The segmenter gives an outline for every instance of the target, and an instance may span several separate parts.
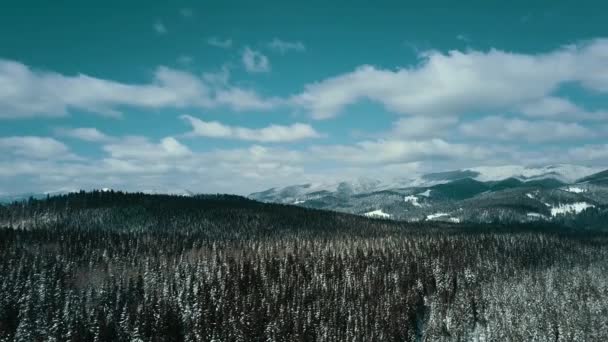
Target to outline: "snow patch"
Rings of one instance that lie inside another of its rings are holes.
[[[588,190],[577,187],[569,187],[563,190],[569,192],[574,193],[583,193],[587,191]]]
[[[366,216],[369,217],[373,217],[390,218],[391,216],[392,215],[383,212],[381,209],[376,210],[372,211],[363,214]]]
[[[430,197],[431,191],[432,191],[431,189],[427,189],[427,190],[423,192],[418,194],[419,196]]]
[[[429,220],[431,220],[447,216],[449,216],[449,214],[445,213],[437,213],[433,214],[427,215],[426,219]]]
[[[547,218],[543,215],[539,213],[533,212],[529,212],[528,214],[527,212],[527,217],[538,219],[544,219]]]
[[[430,220],[441,219],[443,218],[448,221],[454,223],[459,223],[462,221],[458,218],[452,217],[450,217],[450,214],[446,213],[440,213],[442,212],[438,213],[432,214],[426,216],[426,220]]]
[[[578,214],[588,208],[592,208],[596,206],[585,202],[576,202],[578,203],[560,204],[555,207],[551,207],[551,216],[556,217],[554,216],[573,213],[574,214]]]
[[[409,195],[411,196],[405,196],[403,201],[411,203],[414,206],[419,207],[423,206],[418,202],[418,198],[415,196]]]
[[[303,200],[296,200],[292,203],[295,204],[301,204],[307,201]]]
[[[535,197],[530,193],[526,193],[526,196],[531,199],[535,199]]]

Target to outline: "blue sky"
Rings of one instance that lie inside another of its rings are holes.
[[[0,193],[84,189],[108,187],[130,190],[144,190],[247,193],[273,186],[364,177],[381,178],[404,177],[416,173],[486,165],[573,163],[592,166],[605,165],[608,158],[608,28],[605,24],[606,5],[599,1],[559,2],[514,1],[500,4],[484,1],[455,5],[451,2],[376,1],[322,1],[290,2],[212,1],[170,2],[106,1],[92,5],[77,1],[6,1],[0,14]]]

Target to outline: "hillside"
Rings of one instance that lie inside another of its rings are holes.
[[[472,336],[484,340],[524,340],[533,331],[556,340],[592,340],[587,337],[606,339],[608,330],[602,328],[608,311],[607,278],[608,238],[605,233],[566,229],[552,222],[541,221],[524,224],[458,224],[429,221],[417,223],[368,218],[356,215],[259,202],[237,196],[223,195],[178,196],[96,191],[69,194],[0,206],[0,341],[205,341],[376,341],[467,340]],[[505,311],[520,319],[505,322]],[[584,297],[586,305],[571,305]]]
[[[63,228],[125,232],[143,232],[152,231],[182,234],[198,233],[211,237],[252,236],[258,234],[279,234],[291,231],[315,233],[321,233],[329,231],[343,231],[358,234],[363,232],[378,233],[384,230],[407,229],[414,226],[421,227],[426,225],[414,225],[404,222],[381,221],[339,212],[313,209],[290,205],[284,205],[260,202],[234,195],[198,195],[194,196],[158,195],[134,193],[94,191],[65,194],[42,199],[33,199],[0,206],[0,226],[11,227],[17,229]]]

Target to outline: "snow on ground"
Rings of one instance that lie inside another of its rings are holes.
[[[432,191],[431,189],[427,189],[427,190],[423,192],[418,194],[419,196],[430,197],[431,191]]]
[[[414,206],[419,207],[423,206],[418,202],[418,198],[415,196],[409,195],[404,197],[404,201],[407,202],[411,203]]]
[[[526,193],[526,196],[529,198],[534,199],[535,197],[530,193]]]
[[[588,190],[577,187],[574,187],[572,186],[565,189],[563,190],[565,191],[575,193],[583,193],[587,191]]]
[[[532,212],[528,212],[530,213],[527,213],[527,217],[542,219],[546,218],[545,217],[545,216],[539,213]]]
[[[295,204],[300,204],[306,202],[303,200],[296,200],[292,203]]]
[[[431,214],[426,216],[426,220],[433,220],[441,218],[445,218],[448,221],[454,223],[460,223],[461,221],[459,218],[449,217],[451,215],[447,213],[434,213],[436,214]]]
[[[369,217],[373,217],[390,218],[391,216],[392,215],[383,212],[381,209],[376,210],[372,211],[363,214],[366,216]]]
[[[584,202],[576,202],[578,203],[560,204],[555,207],[551,207],[551,216],[554,216],[573,213],[578,214],[588,208],[594,207],[594,205]]]
[[[447,216],[449,216],[449,214],[445,213],[437,213],[433,214],[427,215],[426,219],[429,220],[431,220]]]

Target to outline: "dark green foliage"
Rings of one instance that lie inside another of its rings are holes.
[[[497,182],[493,182],[490,186],[491,191],[498,191],[506,189],[516,188],[521,186],[525,183],[520,180],[515,178],[508,178]]]
[[[495,182],[486,182],[489,184],[491,191],[499,191],[508,189],[523,188],[546,189],[556,189],[566,184],[554,178],[549,178],[534,180],[522,181],[516,178],[508,178],[503,180]]]
[[[553,178],[544,178],[546,179],[542,179],[527,181],[522,185],[526,187],[545,189],[555,189],[561,187],[565,185],[565,183]]]
[[[429,189],[433,189],[432,196],[434,198],[443,198],[455,200],[460,200],[473,197],[474,196],[490,189],[488,184],[469,178],[465,178],[448,183],[435,185]]]
[[[480,173],[476,171],[468,170],[455,170],[457,171],[438,172],[436,173],[424,174],[423,179],[431,181],[450,181],[468,178],[473,178],[477,177]]]

